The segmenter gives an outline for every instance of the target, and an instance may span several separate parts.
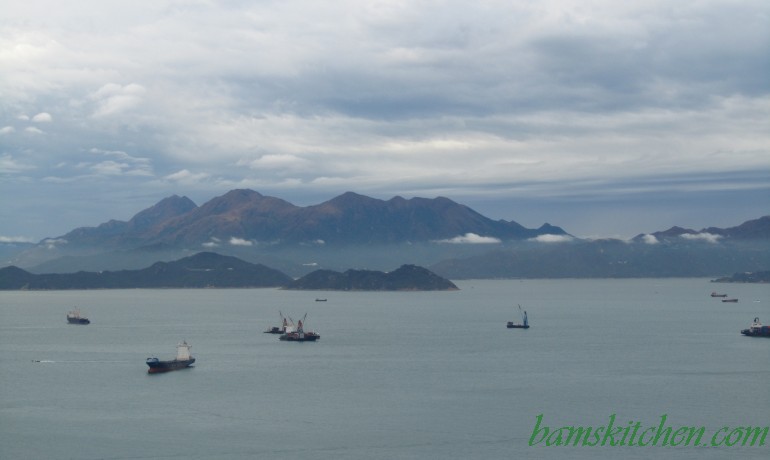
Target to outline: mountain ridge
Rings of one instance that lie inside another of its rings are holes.
[[[341,270],[351,267],[380,270],[405,264],[434,267],[447,277],[595,277],[716,276],[734,272],[763,270],[770,266],[767,255],[770,244],[770,215],[725,228],[708,227],[698,231],[678,226],[652,233],[643,233],[627,241],[615,239],[587,240],[573,237],[564,230],[547,222],[532,230],[512,221],[490,219],[470,208],[443,196],[432,198],[395,196],[385,201],[349,191],[318,204],[303,207],[249,189],[234,189],[199,206],[185,196],[169,196],[125,221],[110,220],[96,227],[80,227],[60,237],[43,240],[35,245],[2,246],[5,263],[40,273],[65,273],[76,270],[105,271],[140,269],[157,261],[172,261],[198,251],[214,251],[278,268],[296,279],[317,268]]]
[[[698,231],[692,229],[675,226],[663,231],[659,231],[647,234],[639,234],[632,239],[634,241],[643,241],[646,235],[650,235],[661,241],[669,240],[685,236],[694,237],[701,235],[705,237],[709,236],[717,238],[726,238],[746,240],[759,239],[770,239],[770,215],[768,215],[746,221],[736,226],[724,228],[712,227],[704,228]]]
[[[348,192],[316,205],[300,207],[278,198],[263,195],[253,190],[237,189],[213,198],[199,207],[185,197],[176,196],[165,198],[155,205],[140,212],[127,222],[111,220],[96,227],[80,227],[62,236],[45,241],[63,240],[73,247],[94,246],[129,248],[159,244],[190,247],[235,239],[260,243],[378,244],[446,239],[470,233],[502,239],[527,239],[548,232],[561,235],[567,234],[563,229],[546,223],[539,229],[528,229],[513,221],[492,220],[468,207],[443,196],[431,199],[417,197],[409,199],[394,197],[386,201]]]

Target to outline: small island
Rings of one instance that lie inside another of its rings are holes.
[[[291,290],[330,290],[353,291],[444,291],[459,290],[455,284],[422,267],[414,265],[404,265],[392,272],[386,272],[366,270],[348,270],[343,273],[330,270],[317,270],[288,284],[284,289]]]
[[[258,264],[252,264],[237,258],[210,252],[202,252],[197,254],[171,262],[158,262],[144,269],[94,272],[81,272],[65,274],[33,274],[14,266],[7,267],[0,269],[0,290],[52,290],[107,289],[162,288],[246,288],[283,287],[293,279],[280,271]]]
[[[712,280],[712,282],[729,283],[770,283],[770,271],[761,271],[757,272],[746,272],[736,273],[729,277],[725,277]]]
[[[327,270],[318,270],[296,280],[279,271],[260,264],[253,264],[234,257],[210,252],[203,252],[172,262],[158,262],[144,269],[94,272],[81,272],[65,274],[34,274],[14,266],[0,268],[0,290],[66,290],[89,289],[185,288],[262,288],[269,287],[293,290],[400,291],[436,291],[459,290],[452,282],[416,265],[404,265],[392,272],[361,270],[348,270],[343,273]]]

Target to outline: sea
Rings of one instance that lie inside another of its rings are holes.
[[[740,427],[770,426],[770,339],[745,337],[739,333],[757,317],[770,324],[770,284],[713,284],[707,279],[456,280],[459,290],[444,292],[371,292],[291,291],[276,289],[163,289],[0,292],[0,459],[514,459],[614,459],[619,458],[726,459],[770,459],[770,435],[763,445],[708,445],[713,434],[727,434]],[[606,445],[565,445],[552,435],[548,446],[541,429],[608,426],[619,427],[705,428],[701,445],[653,445],[620,445],[620,435],[604,439]],[[316,343],[282,342],[264,330],[280,324],[280,313],[304,323],[322,336]],[[191,369],[148,375],[145,358],[171,359],[184,339],[197,361]],[[88,326],[68,325],[64,315],[75,306],[92,321]],[[530,329],[507,329],[507,321],[520,322],[519,306],[528,313]],[[710,296],[711,291],[724,292],[740,301],[728,304]]]

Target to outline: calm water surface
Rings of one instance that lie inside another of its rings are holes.
[[[621,424],[639,420],[643,426],[657,426],[663,413],[669,426],[705,426],[708,434],[725,426],[770,426],[770,340],[739,335],[756,315],[770,324],[770,285],[714,285],[703,279],[669,280],[586,280],[460,281],[458,292],[390,293],[293,292],[270,289],[236,290],[121,290],[0,293],[0,459],[238,459],[261,458],[368,459],[573,458],[768,458],[770,447],[551,447],[527,445],[539,413],[550,427],[607,425],[611,413]],[[322,334],[318,343],[285,343],[262,331],[280,322],[279,310],[296,320],[307,312],[307,328]],[[146,374],[146,357],[172,358],[178,341],[186,339],[198,361],[193,369],[157,375]],[[506,330],[505,321],[518,320],[517,303],[530,312],[530,330]],[[76,304],[93,322],[88,326],[66,325],[65,313]],[[724,304],[708,295],[716,289],[741,299],[738,304]]]

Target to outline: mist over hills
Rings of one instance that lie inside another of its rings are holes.
[[[550,245],[521,245],[514,249],[497,249],[481,254],[463,258],[450,259],[428,266],[430,270],[441,276],[451,279],[521,278],[615,278],[670,277],[703,277],[722,276],[740,271],[761,271],[770,267],[770,242],[765,241],[713,243],[699,240],[653,244],[608,239],[591,241],[580,240]]]
[[[613,240],[582,240],[573,237],[561,228],[547,223],[536,229],[526,228],[514,221],[492,220],[468,207],[443,197],[380,200],[349,192],[317,205],[300,207],[278,198],[243,189],[228,192],[199,206],[187,197],[171,196],[136,214],[128,221],[110,220],[98,226],[77,228],[64,235],[36,243],[0,248],[5,265],[14,265],[36,273],[66,273],[82,270],[91,271],[139,269],[160,261],[171,261],[207,250],[272,267],[296,278],[318,269],[342,271],[350,269],[386,270],[406,264],[429,267],[438,274],[449,278],[721,276],[736,272],[766,270],[770,265],[770,215],[724,229],[712,227],[698,231],[681,227],[637,236],[629,241]]]
[[[760,218],[748,221],[736,226],[724,229],[715,227],[704,228],[699,231],[676,226],[664,231],[660,231],[649,234],[639,234],[632,240],[641,242],[658,241],[672,241],[682,238],[686,240],[699,240],[716,241],[721,239],[746,241],[759,240],[766,240],[770,239],[770,216],[765,216]],[[650,240],[649,237],[654,237],[654,240]]]

